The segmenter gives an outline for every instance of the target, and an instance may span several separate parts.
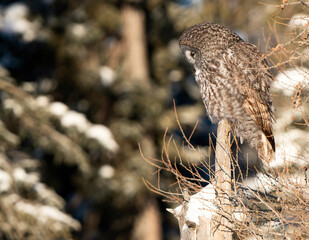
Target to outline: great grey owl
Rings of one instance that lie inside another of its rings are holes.
[[[275,150],[275,144],[272,130],[273,114],[272,99],[269,91],[270,83],[273,79],[262,53],[253,45],[242,40],[239,36],[228,29],[220,25],[211,23],[202,23],[188,28],[181,36],[179,42],[181,48],[188,62],[193,66],[196,80],[199,85],[202,98],[211,121],[215,123],[223,119],[227,119],[231,124],[235,126],[237,136],[241,139],[247,140],[250,145],[256,148],[260,157],[265,160],[269,161],[273,158]]]

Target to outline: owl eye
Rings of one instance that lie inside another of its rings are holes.
[[[189,62],[189,63],[194,64],[195,64],[196,60],[198,55],[196,51],[188,50],[186,50],[185,53],[186,57]]]
[[[190,52],[190,56],[194,59],[196,55],[196,53],[192,51]]]

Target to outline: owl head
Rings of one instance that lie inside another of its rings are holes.
[[[179,40],[179,45],[185,56],[187,60],[196,70],[201,68],[202,61],[212,60],[213,58],[217,58],[229,49],[235,43],[243,40],[237,35],[230,30],[220,25],[211,23],[202,23],[193,26],[184,31]]]

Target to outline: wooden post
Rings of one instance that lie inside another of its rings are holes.
[[[227,120],[221,120],[218,126],[216,150],[216,162],[215,181],[205,187],[197,193],[189,197],[187,190],[183,194],[184,200],[182,204],[174,209],[168,209],[178,220],[182,240],[232,240],[233,234],[231,221],[229,221],[232,215],[232,210],[230,198],[232,193],[231,176],[231,163],[230,140],[230,126]]]
[[[214,218],[214,223],[215,221],[213,232],[214,239],[227,240],[232,240],[232,230],[231,232],[232,225],[229,220],[231,216],[232,212],[231,206],[230,197],[232,191],[231,178],[231,162],[230,141],[231,127],[227,120],[221,120],[219,123],[217,133],[216,153],[215,172],[215,188],[217,193],[216,200],[216,204],[218,208],[218,212]]]

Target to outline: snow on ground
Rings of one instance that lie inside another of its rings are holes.
[[[275,168],[280,168],[294,164],[299,166],[308,165],[309,157],[309,156],[303,156],[302,149],[304,147],[299,144],[299,140],[304,140],[309,139],[309,132],[307,131],[302,130],[298,129],[292,129],[287,132],[280,133],[275,135],[276,141],[276,159],[270,163],[270,167]]]

